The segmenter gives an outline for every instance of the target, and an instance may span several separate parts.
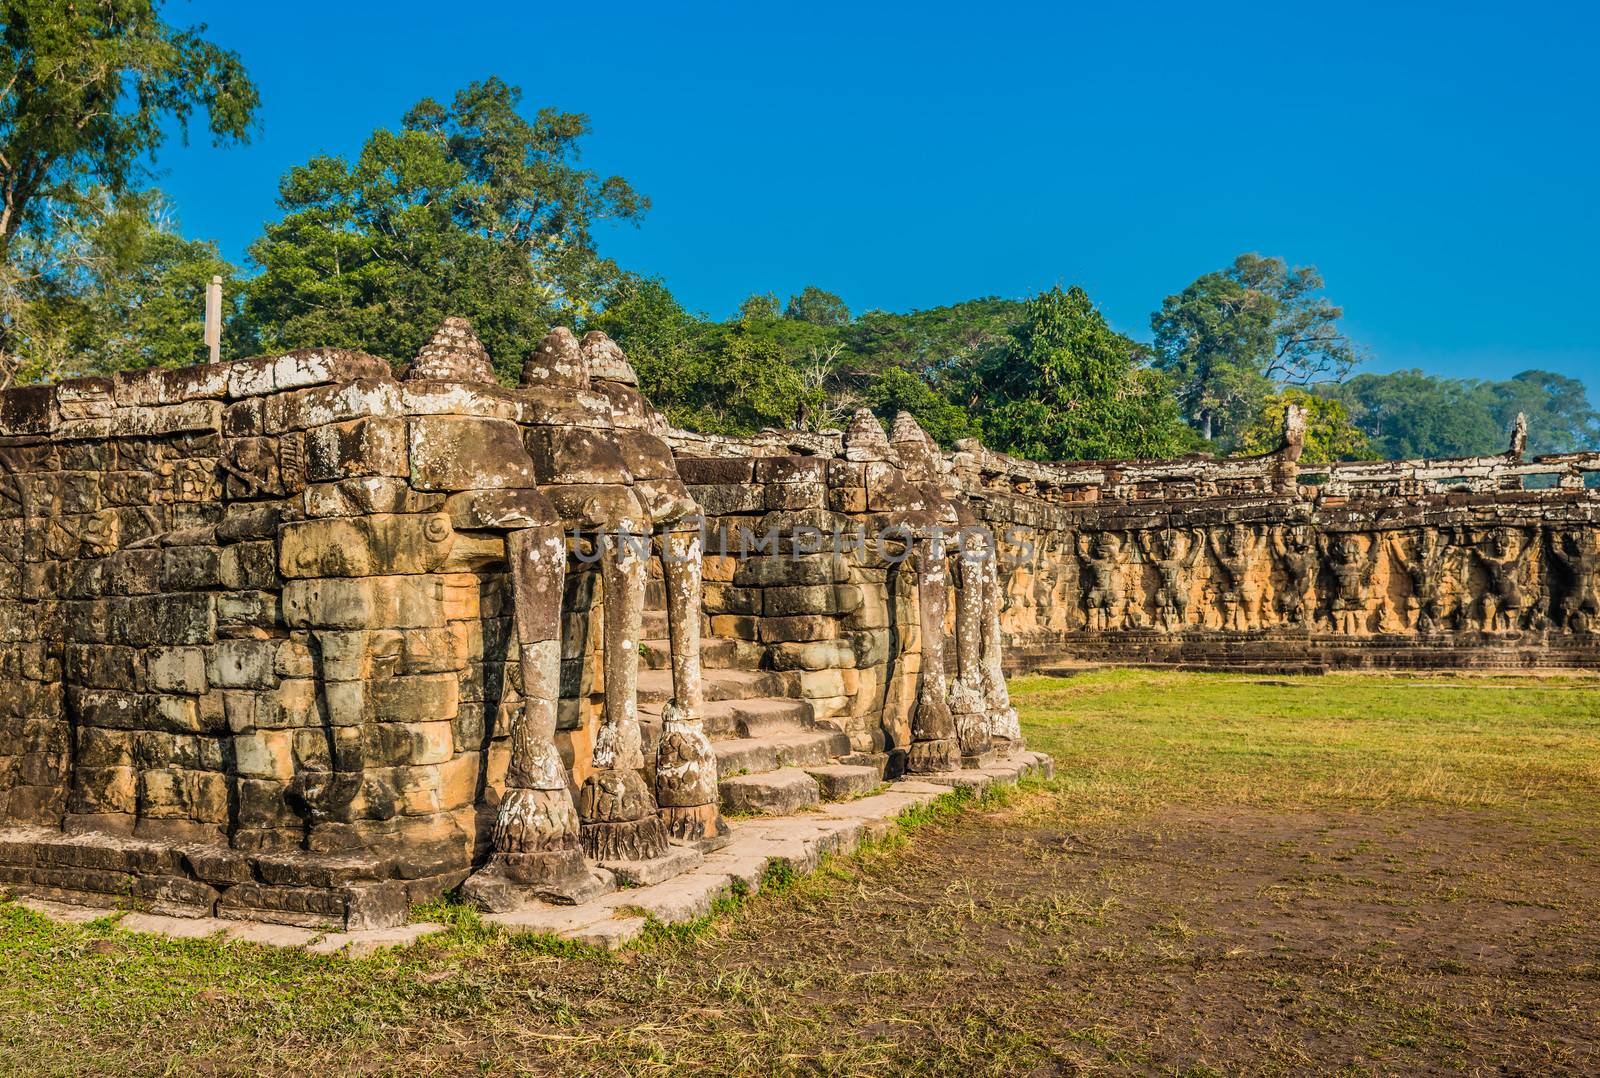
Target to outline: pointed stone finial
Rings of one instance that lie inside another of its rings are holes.
[[[860,408],[854,414],[844,434],[843,442],[845,459],[851,461],[869,462],[880,461],[899,461],[887,438],[880,422],[869,408]]]
[[[580,347],[588,368],[589,376],[593,379],[606,380],[633,386],[638,384],[637,375],[620,346],[602,331],[589,331],[583,338]]]
[[[1514,425],[1508,452],[1513,457],[1519,459],[1523,456],[1526,448],[1528,423],[1525,413],[1518,412]]]
[[[1285,407],[1282,455],[1290,461],[1297,461],[1303,451],[1306,429],[1306,410],[1300,405],[1291,403]]]
[[[549,386],[584,388],[588,386],[589,380],[585,361],[579,341],[570,329],[559,326],[550,330],[535,349],[525,358],[520,383],[523,388],[535,388]]]
[[[895,452],[916,481],[929,481],[935,479],[939,471],[939,451],[937,445],[909,412],[899,411],[895,418],[889,438]]]
[[[497,380],[489,354],[467,319],[453,316],[446,318],[420,351],[406,372],[405,380],[426,380],[450,382],[495,384]]]

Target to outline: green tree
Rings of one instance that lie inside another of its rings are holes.
[[[753,293],[740,304],[736,318],[742,320],[773,320],[782,317],[782,308],[776,294],[768,292],[766,293]]]
[[[1298,387],[1288,387],[1267,400],[1256,420],[1240,437],[1238,448],[1244,454],[1257,455],[1273,452],[1281,446],[1286,412],[1289,405],[1297,405],[1304,410],[1306,421],[1305,439],[1300,460],[1306,464],[1321,464],[1335,461],[1366,459],[1370,454],[1367,436],[1352,422],[1348,409],[1342,401],[1319,395]]]
[[[927,380],[899,367],[888,367],[877,375],[868,385],[863,397],[866,404],[887,424],[901,411],[911,413],[927,433],[943,446],[950,447],[959,439],[980,435],[979,426],[965,410],[934,389]]]
[[[1519,413],[1525,414],[1528,421],[1528,455],[1536,455],[1600,449],[1600,414],[1590,405],[1585,385],[1579,380],[1549,371],[1528,370],[1504,381],[1486,383],[1485,387],[1493,399],[1491,414],[1502,432],[1509,431]]]
[[[1135,344],[1112,330],[1081,288],[1045,292],[1026,304],[1024,321],[1003,344],[987,353],[977,371],[979,416],[985,440],[992,448],[1035,459],[1092,459],[1116,457],[1161,457],[1175,454],[1184,444],[1182,421],[1165,379],[1138,365]]]
[[[647,398],[676,425],[692,426],[706,401],[707,385],[710,380],[709,324],[689,313],[661,281],[625,273],[616,284],[601,311],[584,322],[585,329],[600,329],[612,337],[626,352],[640,378],[640,388]]]
[[[963,407],[974,404],[968,383],[980,357],[989,349],[1004,342],[1026,315],[1023,302],[989,297],[940,307],[904,313],[870,311],[863,314],[844,330],[846,353],[853,368],[868,376],[895,368],[914,374]]]
[[[785,318],[821,326],[842,326],[851,322],[851,313],[841,297],[808,284],[799,294],[790,297],[784,312]]]
[[[196,109],[204,111],[208,130],[217,144],[246,139],[260,99],[237,55],[204,39],[204,25],[181,30],[162,19],[159,0],[100,0],[70,4],[55,0],[0,0],[0,166],[0,385],[29,368],[36,375],[59,370],[60,300],[93,283],[83,255],[106,241],[87,239],[86,231],[102,228],[116,205],[147,181],[156,154],[172,130],[185,136]]]
[[[771,336],[751,332],[741,323],[718,327],[709,337],[710,347],[705,378],[701,385],[699,403],[688,424],[694,429],[715,433],[748,434],[766,427],[791,427],[802,403],[811,409],[821,405],[820,394],[808,387],[778,341]]]
[[[1383,374],[1362,374],[1337,387],[1326,387],[1322,393],[1346,403],[1355,424],[1367,435],[1375,454],[1385,459],[1461,457],[1505,452],[1517,413],[1528,414],[1530,454],[1586,450],[1600,447],[1600,418],[1590,406],[1582,382],[1550,372],[1526,371],[1505,382],[1440,378],[1412,369]]]
[[[1207,441],[1220,437],[1227,446],[1248,426],[1279,385],[1309,386],[1342,380],[1363,355],[1339,325],[1343,310],[1320,294],[1325,284],[1315,267],[1290,267],[1281,259],[1245,253],[1224,270],[1203,275],[1179,294],[1168,296],[1151,320],[1157,367],[1173,376],[1181,408]]]
[[[822,340],[820,327],[785,320],[765,305],[752,306],[747,316],[717,325],[688,313],[661,281],[624,274],[608,296],[603,310],[584,321],[585,328],[604,330],[624,348],[638,373],[642,390],[672,423],[690,430],[735,435],[753,433],[763,427],[790,427],[802,404],[813,410],[821,403],[821,393],[806,384],[799,361],[806,347]]]
[[[427,98],[407,113],[399,130],[375,131],[353,163],[323,155],[291,170],[280,184],[279,204],[286,213],[250,249],[261,271],[247,289],[244,309],[267,347],[341,346],[366,350],[398,362],[409,359],[443,318],[453,314],[470,318],[506,377],[514,376],[524,355],[555,322],[574,322],[597,310],[601,299],[615,287],[620,271],[595,251],[592,225],[603,217],[638,220],[649,204],[619,177],[602,177],[577,165],[579,139],[589,131],[587,117],[544,109],[529,120],[517,113],[521,91],[493,78],[462,89],[447,107]]]

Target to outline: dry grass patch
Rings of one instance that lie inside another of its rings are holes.
[[[455,905],[429,909],[450,931],[404,950],[352,962],[214,941],[169,941],[129,935],[108,922],[70,928],[0,904],[0,1073],[564,1073],[959,1074],[1595,1071],[1600,1059],[1600,863],[1594,848],[1600,721],[1593,682],[1369,678],[1273,679],[1114,671],[1064,681],[1024,678],[1013,686],[1032,743],[1057,755],[1059,778],[999,798],[922,811],[892,840],[724,908],[702,925],[652,931],[641,945],[613,956],[547,940],[506,938]]]

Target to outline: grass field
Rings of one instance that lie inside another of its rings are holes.
[[[1600,1064],[1600,681],[1350,677],[1268,679],[1113,670],[1066,680],[1027,678],[1012,684],[1031,744],[1056,755],[1055,781],[921,815],[891,840],[799,880],[782,880],[691,930],[662,930],[616,956],[486,931],[458,907],[426,911],[452,920],[451,931],[402,951],[351,961],[209,941],[169,941],[120,932],[111,921],[60,927],[13,904],[0,904],[0,1073],[684,1073],[1180,1073],[1596,1071]]]

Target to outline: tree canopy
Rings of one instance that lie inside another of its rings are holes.
[[[154,198],[142,191],[156,154],[172,129],[185,136],[195,111],[204,111],[208,130],[216,143],[242,141],[249,135],[259,98],[237,55],[206,40],[204,25],[181,30],[164,21],[158,0],[101,0],[76,4],[51,0],[0,0],[0,232],[0,386],[20,374],[51,378],[76,371],[74,355],[84,332],[63,325],[63,314],[81,292],[104,288],[107,267],[120,268],[112,228],[133,229],[130,214],[148,213]]]
[[[1054,288],[1028,299],[983,297],[914,312],[852,311],[840,295],[813,283],[788,296],[756,291],[723,321],[686,309],[662,281],[625,271],[598,249],[601,221],[639,222],[650,202],[627,181],[582,166],[587,116],[548,108],[524,109],[521,90],[494,76],[469,84],[445,102],[426,98],[366,138],[356,156],[320,155],[292,168],[279,180],[279,215],[250,247],[247,271],[239,275],[213,244],[184,238],[151,176],[159,148],[201,113],[214,142],[243,141],[250,133],[259,98],[237,55],[163,19],[160,0],[0,1],[0,384],[200,360],[205,287],[214,274],[224,278],[227,354],[323,346],[358,348],[404,363],[447,315],[470,318],[508,382],[552,323],[607,330],[630,353],[646,394],[679,426],[734,435],[768,427],[838,428],[863,404],[887,421],[906,410],[944,445],[979,434],[992,448],[1038,459],[1168,456],[1195,448],[1260,454],[1276,447],[1291,403],[1309,414],[1304,460],[1469,455],[1502,451],[1517,413],[1529,416],[1531,453],[1600,448],[1600,420],[1579,380],[1535,369],[1502,381],[1440,379],[1415,370],[1348,377],[1362,358],[1316,268],[1247,253],[1168,296],[1150,319],[1153,340],[1141,343],[1113,329],[1081,287]]]
[[[589,130],[586,116],[542,109],[530,121],[517,113],[521,91],[493,78],[463,88],[447,106],[427,98],[406,113],[398,130],[376,130],[353,162],[322,155],[288,172],[279,187],[283,219],[269,225],[249,253],[260,270],[245,290],[244,313],[264,347],[272,349],[325,345],[364,349],[397,362],[408,360],[443,318],[452,314],[469,318],[508,377],[553,323],[573,323],[595,312],[620,271],[595,251],[592,226],[602,218],[637,220],[649,203],[620,177],[603,177],[578,165],[579,141]]]
[[[1282,446],[1287,408],[1291,405],[1301,407],[1305,413],[1306,427],[1300,461],[1306,464],[1320,464],[1343,460],[1369,459],[1371,453],[1367,436],[1353,421],[1343,401],[1315,394],[1302,388],[1290,386],[1267,399],[1262,410],[1254,422],[1240,437],[1238,449],[1243,453],[1257,456],[1271,452]]]
[[[1091,459],[1115,457],[1160,457],[1175,454],[1184,443],[1177,406],[1163,377],[1138,365],[1134,342],[1112,330],[1081,288],[1075,286],[1064,291],[1057,287],[1027,302],[1022,323],[1011,332],[1010,339],[989,351],[976,371],[982,431],[990,447],[1036,459]]]
[[[1504,452],[1518,412],[1528,414],[1530,454],[1600,449],[1600,416],[1590,407],[1582,382],[1547,371],[1525,371],[1506,381],[1437,378],[1414,368],[1385,374],[1362,374],[1322,393],[1345,404],[1355,425],[1367,436],[1373,455],[1387,459],[1470,456]]]
[[[1279,385],[1308,386],[1341,380],[1362,357],[1361,351],[1341,329],[1342,309],[1320,294],[1324,282],[1315,267],[1289,267],[1285,260],[1244,253],[1229,268],[1203,275],[1177,295],[1169,295],[1151,319],[1157,366],[1172,375],[1182,410],[1206,440],[1221,439],[1224,447],[1231,446]]]

